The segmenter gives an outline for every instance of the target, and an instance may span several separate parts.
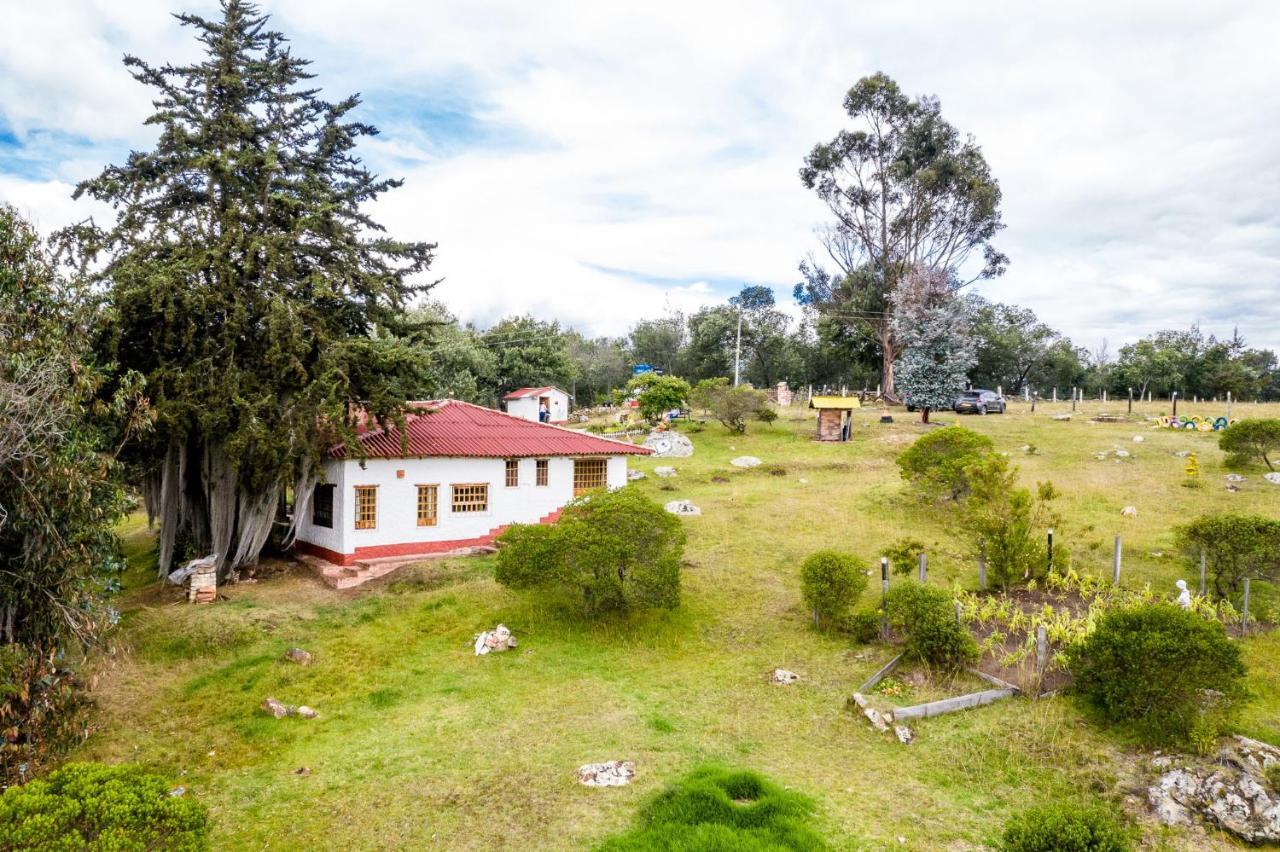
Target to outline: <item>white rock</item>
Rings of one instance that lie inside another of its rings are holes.
[[[635,774],[635,765],[633,761],[624,761],[612,760],[599,763],[586,764],[577,770],[577,776],[580,783],[587,786],[600,787],[607,787],[624,786],[632,780]]]
[[[1130,457],[1131,453],[1125,450],[1118,449],[1114,451],[1117,458],[1126,458]]]
[[[1125,506],[1121,511],[1121,515],[1125,517],[1136,517],[1138,514],[1138,510],[1133,506]]]
[[[494,630],[483,632],[477,635],[474,645],[475,655],[486,655],[492,652],[503,652],[517,646],[517,642],[510,630],[500,623]]]
[[[629,470],[627,476],[628,481],[637,481],[645,478],[645,472],[638,470]]]
[[[296,711],[296,715],[303,718],[312,719],[317,718],[319,715],[317,711],[305,705],[300,705]]]
[[[897,737],[902,744],[910,744],[914,738],[914,734],[908,726],[902,725],[894,725],[894,731]]]
[[[1226,482],[1236,483],[1245,481],[1246,477],[1242,475],[1234,473],[1230,473],[1225,476]]]
[[[1136,435],[1132,438],[1134,443],[1141,443],[1145,441],[1145,437],[1140,435]]]
[[[694,449],[692,442],[688,437],[671,431],[659,432],[650,432],[642,444],[653,451],[652,455],[656,457],[684,458],[693,455]]]
[[[1071,420],[1071,414],[1060,414],[1058,415],[1054,415],[1052,419],[1056,421],[1067,421]]]
[[[1191,452],[1186,450],[1182,450],[1175,453],[1176,456],[1180,458],[1186,458],[1190,456]]]
[[[671,514],[689,516],[698,516],[702,514],[701,509],[688,500],[675,500],[669,502],[664,505],[664,509]]]
[[[751,468],[759,465],[763,462],[758,458],[753,456],[741,456],[732,459],[730,463],[735,466],[741,468]]]
[[[677,474],[675,467],[665,466],[659,466],[654,469],[654,474],[659,477],[666,478],[675,477]]]
[[[780,668],[776,668],[769,673],[771,683],[777,685],[790,685],[798,682],[799,677],[795,672]]]
[[[1280,472],[1270,472],[1263,475],[1263,479],[1272,484],[1280,485]]]

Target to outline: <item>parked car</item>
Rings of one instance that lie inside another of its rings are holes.
[[[995,413],[1004,414],[1006,407],[1006,401],[994,391],[976,389],[964,392],[956,401],[953,408],[957,414],[971,413],[980,414]]]

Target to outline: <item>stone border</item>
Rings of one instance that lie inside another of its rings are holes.
[[[883,718],[885,723],[892,724],[898,720],[931,717],[989,704],[1022,693],[1018,687],[999,678],[974,668],[967,668],[968,672],[997,688],[975,692],[910,706],[891,709]],[[861,685],[854,694],[854,702],[863,708],[863,702],[857,700],[867,693],[896,668],[905,655],[899,653]]]

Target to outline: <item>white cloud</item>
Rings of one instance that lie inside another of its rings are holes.
[[[1226,335],[1236,323],[1251,343],[1280,347],[1280,69],[1273,57],[1280,7],[1269,2],[1079,3],[1051,7],[993,3],[651,3],[647,4],[363,2],[357,11],[344,0],[279,0],[265,4],[332,97],[359,90],[384,134],[365,148],[371,163],[408,183],[382,200],[378,213],[398,235],[439,240],[437,295],[464,317],[485,321],[524,310],[603,333],[621,333],[634,319],[721,298],[738,282],[767,283],[788,292],[825,211],[795,176],[806,150],[842,126],[841,97],[858,76],[884,69],[911,93],[938,93],[946,117],[981,143],[1003,188],[1006,229],[998,242],[1013,260],[1007,276],[980,286],[989,297],[1025,304],[1090,348],[1107,336],[1113,348],[1154,329],[1202,322],[1207,331]],[[49,141],[64,158],[34,177],[0,160],[0,198],[19,192],[51,225],[79,217],[51,191],[93,173],[91,154],[119,161],[130,145],[146,144],[147,95],[118,64],[125,50],[155,61],[189,57],[192,45],[159,3],[22,4],[0,38],[0,120],[23,140],[50,129],[84,139],[90,149]]]

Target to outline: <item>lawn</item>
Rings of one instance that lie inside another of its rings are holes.
[[[916,504],[904,494],[893,457],[926,428],[897,408],[894,424],[879,424],[877,410],[859,412],[848,444],[817,444],[812,419],[796,408],[770,426],[752,423],[746,436],[731,435],[713,422],[695,434],[692,459],[636,461],[641,471],[672,463],[680,475],[634,484],[659,501],[690,498],[705,514],[684,520],[689,536],[682,608],[597,626],[536,597],[509,592],[493,582],[488,559],[424,563],[352,592],[331,591],[301,569],[225,590],[226,601],[194,608],[151,582],[150,535],[137,517],[124,529],[132,563],[115,653],[97,662],[97,731],[74,757],[138,762],[176,778],[210,807],[216,848],[342,848],[543,849],[590,848],[628,826],[647,796],[704,763],[749,769],[815,800],[813,826],[838,848],[963,849],[994,840],[1009,813],[1051,797],[1092,791],[1118,801],[1132,793],[1136,750],[1094,727],[1069,699],[1015,700],[917,724],[917,742],[904,748],[844,708],[849,693],[893,653],[812,633],[800,603],[798,566],[807,553],[826,546],[846,549],[873,563],[884,546],[905,535],[928,543],[931,583],[976,585],[976,570],[950,529],[948,512]],[[1085,403],[1070,423],[1052,420],[1069,402],[962,420],[1016,459],[1025,482],[1049,479],[1061,490],[1059,539],[1080,571],[1109,572],[1113,535],[1123,534],[1125,583],[1149,582],[1173,596],[1175,579],[1195,580],[1172,549],[1172,525],[1203,512],[1230,509],[1276,514],[1280,491],[1251,470],[1239,493],[1229,493],[1214,436],[1154,429],[1145,423],[1090,423],[1088,415],[1125,406]],[[1270,633],[1245,641],[1254,698],[1240,722],[1249,735],[1280,741],[1280,639]],[[579,764],[615,758],[636,760],[637,778],[626,788],[589,789],[575,782]],[[521,642],[513,652],[477,659],[470,648],[474,635],[502,621]],[[319,720],[274,719],[257,708],[266,696],[319,709]],[[1226,840],[1154,831],[1145,827],[1156,848],[1199,848]],[[1204,487],[1183,489],[1183,449],[1199,453]],[[799,685],[771,687],[765,673],[777,665],[800,673]],[[304,669],[280,658],[294,644],[313,652],[314,663]],[[729,465],[739,455],[758,455],[766,465],[746,472]],[[1180,413],[1221,414],[1222,405],[1179,405]],[[1133,455],[1099,462],[1093,453],[1118,448]],[[1260,605],[1271,606],[1270,590],[1254,589]]]

